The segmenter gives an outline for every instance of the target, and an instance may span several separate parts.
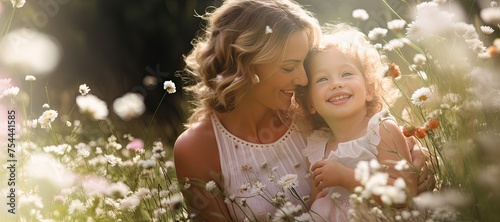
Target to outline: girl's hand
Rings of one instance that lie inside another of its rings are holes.
[[[337,162],[332,160],[321,160],[312,165],[312,177],[313,185],[319,190],[329,187],[336,186],[340,186],[342,183],[344,173],[343,171],[345,167]]]

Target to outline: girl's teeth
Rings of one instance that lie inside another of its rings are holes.
[[[342,95],[344,96],[335,97],[329,100],[329,102],[333,102],[346,99],[349,97],[346,95]]]

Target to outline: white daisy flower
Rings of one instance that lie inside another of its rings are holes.
[[[290,221],[292,218],[293,220],[293,216],[296,212],[300,211],[301,207],[300,205],[294,206],[291,202],[287,202],[278,210],[277,210],[272,218],[272,222]]]
[[[365,184],[368,180],[370,176],[370,170],[369,163],[366,161],[359,161],[354,171],[355,177],[355,179],[361,183],[361,184]]]
[[[427,62],[427,57],[426,59],[425,55],[421,54],[416,54],[413,58],[413,62],[417,65],[421,65],[425,64],[426,60]]]
[[[369,15],[366,10],[362,9],[355,9],[354,11],[353,9],[352,16],[355,20],[356,19],[363,21],[366,21],[369,17]]]
[[[38,125],[38,119],[34,119],[30,120],[27,120],[25,123],[26,126],[30,128],[36,128]]]
[[[369,180],[363,185],[365,186],[365,190],[364,191],[368,192],[367,194],[373,193],[373,194],[377,195],[381,195],[383,192],[383,190],[379,190],[387,184],[389,176],[387,173],[381,173],[377,172],[370,176]],[[364,194],[363,196],[365,197],[369,197],[369,195]]]
[[[124,183],[122,181],[118,181],[117,183],[110,184],[106,191],[106,193],[108,196],[115,197],[124,197],[130,192],[130,188]]]
[[[402,210],[401,213],[402,220],[403,218],[405,221],[408,220],[412,217],[412,213],[410,211],[406,210]]]
[[[80,213],[85,211],[86,209],[86,207],[80,200],[76,199],[77,200],[72,200],[72,201],[69,205],[68,209],[68,213],[71,215],[76,213]]]
[[[311,217],[310,213],[303,213],[299,216],[296,216],[294,219],[294,221],[301,222],[306,222],[313,221],[312,217]]]
[[[279,186],[285,189],[289,189],[298,186],[297,174],[288,174],[282,177],[281,177],[277,183]]]
[[[110,166],[114,166],[118,164],[121,164],[123,162],[121,158],[114,155],[107,155],[105,154],[104,156],[107,161],[108,162]]]
[[[26,75],[25,80],[26,81],[36,81],[36,77],[32,75]]]
[[[88,115],[91,119],[96,120],[105,120],[108,115],[108,111],[106,103],[95,96],[91,94],[87,94],[89,95],[83,95],[77,96],[76,100],[77,106],[78,106],[81,113]]]
[[[385,45],[384,45],[383,49],[387,51],[391,51],[399,49],[404,47],[404,40],[400,39],[392,39]]]
[[[175,84],[172,81],[168,80],[170,81],[165,81],[164,84],[164,90],[165,90],[170,94],[171,94],[176,92],[176,88]]]
[[[404,170],[409,169],[409,167],[408,163],[405,159],[401,159],[403,160],[398,161],[394,167],[397,171],[401,171]]]
[[[415,41],[419,41],[428,39],[446,31],[450,30],[450,24],[454,23],[453,19],[454,15],[444,10],[440,9],[438,4],[434,2],[423,2],[417,5],[417,11],[415,20],[407,26],[406,36],[410,39]]]
[[[11,96],[13,97],[17,95],[19,93],[20,89],[17,87],[10,87],[6,89],[5,89],[0,96],[0,98]]]
[[[38,119],[37,121],[41,128],[50,128],[52,122],[56,119],[58,115],[57,111],[53,110],[47,110],[42,113],[42,114]]]
[[[377,40],[377,39],[385,37],[387,34],[388,30],[383,28],[377,27],[368,32],[368,38],[371,40]]]
[[[62,144],[57,146],[51,145],[53,146],[47,146],[43,148],[44,151],[48,153],[54,153],[60,155],[62,155],[66,153],[71,151],[71,146],[67,144]]]
[[[175,194],[169,197],[166,202],[165,202],[167,206],[171,209],[177,209],[182,206],[183,201],[184,199],[181,193],[175,193]]]
[[[138,161],[138,165],[143,167],[145,169],[150,169],[154,168],[155,164],[156,166],[156,161],[151,159],[146,159],[148,160],[140,160]]]
[[[60,60],[62,51],[60,46],[53,37],[33,29],[26,28],[19,28],[9,32],[6,35],[2,36],[2,43],[0,46],[0,63],[3,68],[9,68],[15,70],[20,73],[34,73],[38,75],[48,75],[55,69]],[[25,0],[17,0],[17,8],[24,4]]]
[[[481,26],[480,28],[483,33],[487,35],[489,35],[493,33],[494,31],[494,29],[492,27],[488,26]]]
[[[141,201],[140,200],[137,196],[133,195],[130,196],[125,198],[120,201],[121,207],[128,210],[129,211],[133,211],[139,206]]]
[[[500,23],[500,8],[498,7],[489,7],[481,10],[480,15],[480,16],[485,23],[495,25]]]
[[[11,0],[11,5],[12,3],[13,8],[19,8],[23,7],[26,2],[26,0]]]
[[[406,202],[407,196],[407,195],[404,189],[402,189],[392,186],[385,186],[382,193],[380,195],[382,202],[390,206],[394,204],[401,204]]]
[[[143,98],[140,94],[136,93],[126,93],[125,95],[121,97],[116,99],[113,103],[113,109],[116,114],[122,119],[125,120],[129,120],[133,118],[139,117],[141,115],[145,112],[145,107],[144,103]]]
[[[142,199],[148,199],[152,197],[151,192],[148,188],[142,188],[144,187],[140,188],[136,191],[135,195]]]
[[[406,25],[406,21],[401,19],[394,19],[396,20],[392,20],[388,22],[387,21],[387,26],[389,30],[394,31],[399,31],[403,30],[405,25]]]
[[[255,181],[252,186],[250,190],[251,195],[258,195],[262,194],[265,189],[266,185],[264,184],[260,181]]]
[[[450,206],[441,206],[433,211],[431,218],[436,221],[455,221],[459,218],[458,217],[459,212],[454,208]]]
[[[443,103],[449,104],[452,105],[458,104],[458,103],[461,99],[459,94],[453,93],[449,93],[443,96]]]
[[[84,96],[88,94],[90,90],[90,88],[85,84],[83,84],[79,86],[79,90],[80,94]]]
[[[216,183],[212,180],[208,182],[207,182],[205,186],[205,189],[210,192],[213,192],[216,187],[217,187]]]
[[[23,207],[28,207],[28,206],[37,208],[42,209],[44,208],[44,205],[41,197],[36,194],[23,193],[23,194],[19,196],[19,205]]]
[[[429,87],[422,87],[414,92],[411,98],[412,99],[412,103],[417,106],[421,106],[420,107],[432,100],[432,93]]]

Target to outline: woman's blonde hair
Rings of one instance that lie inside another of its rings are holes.
[[[302,29],[308,34],[310,48],[318,44],[321,32],[317,19],[309,12],[303,8],[297,3],[290,0],[228,0],[212,12],[207,12],[202,18],[207,21],[207,25],[202,35],[193,41],[193,50],[185,58],[186,65],[185,70],[197,84],[184,88],[194,96],[193,103],[196,107],[187,125],[194,123],[205,117],[214,110],[218,112],[228,112],[234,109],[248,89],[255,83],[254,74],[251,70],[253,65],[277,62],[283,57],[286,44],[291,34]]]
[[[324,34],[318,47],[313,47],[306,59],[305,64],[305,69],[309,79],[310,75],[310,63],[312,59],[320,53],[330,49],[334,48],[349,56],[355,61],[356,65],[360,70],[364,78],[367,89],[371,92],[372,97],[371,101],[367,101],[367,115],[370,117],[384,108],[384,104],[391,103],[393,99],[389,99],[387,91],[391,90],[392,86],[390,80],[384,77],[389,67],[386,61],[386,57],[377,50],[373,44],[371,44],[366,35],[354,27],[343,23],[333,25],[329,24],[322,27]],[[328,127],[325,121],[317,113],[312,115],[309,111],[310,105],[309,85],[304,87],[300,87],[297,93],[297,101],[301,107],[306,119],[311,122],[313,129],[318,129],[322,127]]]

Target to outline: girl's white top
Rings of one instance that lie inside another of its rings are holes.
[[[339,143],[337,149],[329,153],[325,153],[325,149],[328,141],[332,136],[331,131],[327,130],[315,130],[307,139],[307,147],[304,151],[304,154],[312,165],[318,161],[325,159],[334,160],[350,168],[354,169],[359,161],[368,161],[377,157],[378,152],[377,147],[380,142],[380,123],[385,120],[395,120],[388,112],[384,110],[373,115],[368,122],[366,134],[355,140]],[[349,207],[349,197],[352,192],[340,186],[330,187],[328,195],[324,198],[329,198],[331,194],[338,193],[340,196],[335,199],[338,201],[336,205],[332,200],[325,201],[320,199],[315,201],[311,207],[311,210],[323,212],[321,216],[325,218],[330,218],[326,221],[334,220],[337,221],[339,216],[348,216],[346,215],[338,215],[346,212]],[[333,214],[329,210],[338,212],[336,214],[337,219],[331,218]],[[323,204],[318,204],[315,202],[320,202]]]
[[[223,191],[227,197],[225,201],[233,220],[238,221],[244,221],[247,217],[253,221],[267,221],[268,214],[272,217],[278,209],[269,202],[277,201],[276,195],[283,190],[286,198],[296,205],[302,202],[292,195],[289,189],[279,188],[286,184],[290,184],[295,181],[295,190],[301,198],[310,195],[310,184],[306,162],[302,152],[306,145],[305,140],[305,135],[298,130],[298,125],[294,121],[285,134],[279,140],[265,144],[258,144],[245,141],[235,136],[225,129],[216,116],[212,115],[212,122],[218,146],[223,180]],[[260,135],[261,140],[269,137],[265,133],[270,133],[274,130],[280,130],[273,126],[266,130],[262,130]],[[307,209],[303,205],[301,209]],[[279,180],[287,178],[288,180]]]

